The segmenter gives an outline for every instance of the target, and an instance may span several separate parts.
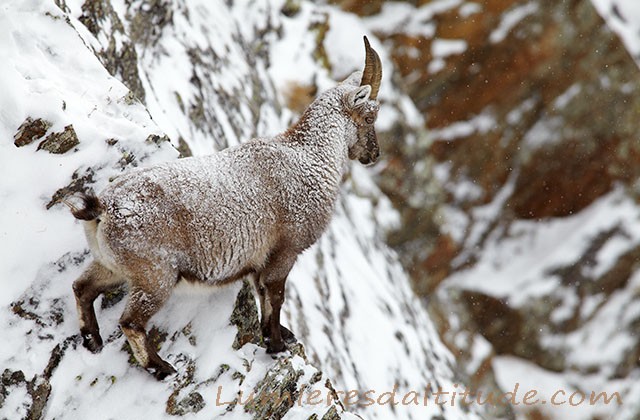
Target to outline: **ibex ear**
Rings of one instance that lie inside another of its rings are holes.
[[[348,94],[348,101],[349,105],[353,106],[357,106],[361,104],[366,102],[369,98],[371,92],[371,88],[369,85],[365,85],[359,87]]]
[[[363,72],[359,70],[358,71],[354,71],[350,76],[340,83],[342,84],[354,86],[360,86],[360,84],[362,77]]]

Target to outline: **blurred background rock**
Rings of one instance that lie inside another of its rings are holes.
[[[424,298],[445,342],[470,376],[473,387],[489,387],[497,381],[507,389],[519,378],[508,375],[515,362],[533,376],[539,374],[572,389],[610,389],[626,396],[624,406],[563,413],[542,407],[516,410],[527,418],[599,418],[611,408],[624,418],[638,418],[638,388],[633,379],[638,377],[640,306],[637,298],[640,276],[639,207],[640,141],[638,137],[640,75],[636,59],[640,13],[633,1],[543,0],[428,1],[396,2],[347,0],[334,2],[345,10],[361,15],[386,46],[400,74],[400,82],[425,118],[424,131],[415,133],[398,123],[384,135],[386,162],[378,181],[402,215],[402,224],[387,237],[390,244],[397,249],[411,276],[415,292]],[[613,28],[625,35],[626,46]],[[395,141],[409,136],[413,142]]]

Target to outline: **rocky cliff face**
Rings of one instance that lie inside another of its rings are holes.
[[[331,7],[318,7],[309,2],[194,2],[82,0],[5,1],[0,14],[0,48],[4,65],[0,69],[0,172],[1,265],[0,327],[4,333],[0,354],[0,418],[162,418],[186,414],[194,418],[315,419],[364,418],[477,418],[476,410],[457,405],[390,404],[384,393],[424,392],[425,387],[451,389],[461,379],[451,353],[445,348],[425,310],[413,294],[397,255],[384,242],[385,230],[398,223],[398,215],[372,180],[371,171],[356,167],[347,180],[334,222],[321,242],[301,257],[288,283],[285,320],[302,343],[275,360],[266,354],[256,334],[255,302],[247,289],[238,284],[221,290],[177,293],[153,320],[152,334],[161,354],[180,370],[177,377],[158,383],[134,364],[116,322],[124,306],[124,291],[117,291],[96,302],[105,346],[100,354],[90,354],[80,346],[71,284],[90,260],[81,228],[60,201],[76,191],[101,190],[110,179],[131,168],[193,154],[209,153],[257,135],[271,135],[284,129],[311,97],[362,66],[361,35],[369,31],[357,17]],[[394,68],[382,45],[372,40],[383,56],[385,73],[379,129],[388,132],[401,120],[403,127],[418,127],[422,120],[411,101],[394,83]],[[367,392],[381,403],[344,401],[345,391]]]
[[[616,418],[636,418],[638,359],[638,288],[640,142],[638,138],[638,111],[640,107],[640,74],[630,52],[637,56],[637,5],[630,1],[594,1],[606,23],[590,1],[511,1],[339,2],[343,8],[363,15],[371,28],[388,47],[407,91],[424,116],[426,132],[414,134],[415,140],[387,148],[391,157],[381,176],[381,184],[400,211],[403,223],[389,238],[411,273],[415,291],[425,297],[447,345],[466,368],[476,387],[491,387],[495,380],[507,392],[518,383],[545,390],[547,400],[555,390],[619,392],[625,404],[516,407],[517,415],[528,418],[601,418],[615,414]],[[408,130],[399,121],[392,134],[406,136]],[[622,33],[626,47],[611,27]]]

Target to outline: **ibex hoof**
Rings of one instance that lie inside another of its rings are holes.
[[[83,346],[91,352],[95,353],[99,352],[102,348],[103,344],[102,340],[99,334],[87,333],[82,334]]]
[[[154,363],[150,362],[146,369],[150,373],[159,381],[164,380],[168,376],[175,374],[176,370],[170,364],[166,362],[161,360],[160,362]]]
[[[286,351],[287,349],[286,345],[285,345],[284,341],[280,341],[279,343],[275,343],[271,340],[268,340],[267,343],[267,350],[266,350],[268,354],[274,354]]]

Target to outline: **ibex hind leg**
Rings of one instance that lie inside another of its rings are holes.
[[[73,284],[73,288],[77,307],[81,334],[83,341],[83,346],[93,352],[99,351],[102,347],[102,340],[99,333],[99,328],[93,304],[96,298],[101,294],[123,283],[124,281],[98,262],[94,261]]]
[[[156,272],[161,279],[156,283],[146,279],[132,279],[131,290],[128,303],[120,319],[120,326],[127,338],[135,357],[143,368],[160,380],[176,372],[174,368],[157,354],[156,350],[149,340],[146,333],[146,325],[149,320],[163,305],[171,294],[171,290],[177,276],[170,276]]]

